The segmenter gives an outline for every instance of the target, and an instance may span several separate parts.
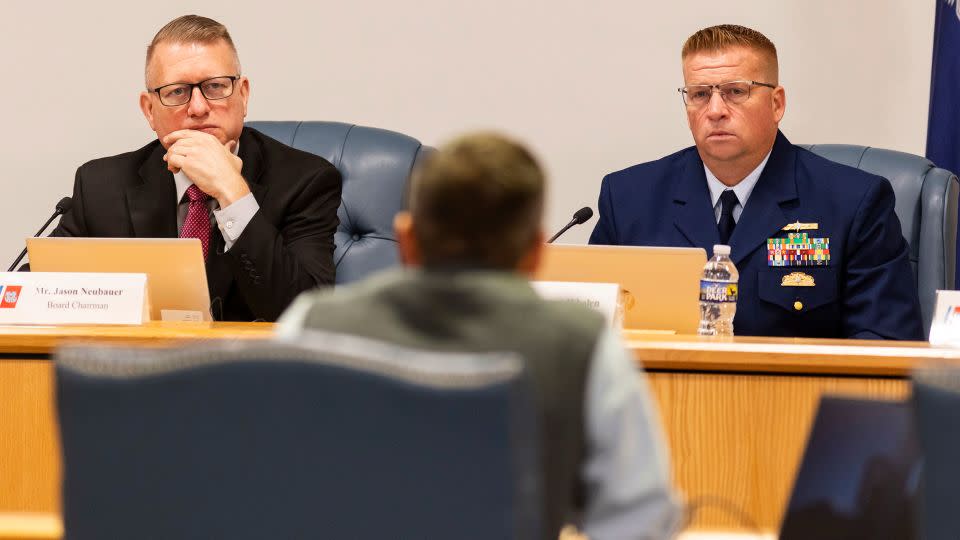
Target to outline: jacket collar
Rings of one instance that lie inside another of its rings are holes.
[[[769,159],[742,213],[731,238],[731,258],[736,265],[760,244],[780,230],[788,221],[780,205],[797,198],[795,171],[795,148],[779,130]],[[710,254],[714,244],[719,243],[719,235],[701,158],[695,148],[691,148],[684,157],[680,176],[674,185],[673,198],[676,210],[674,224],[692,245],[704,248]]]
[[[404,285],[416,284],[420,291],[418,294],[436,294],[442,296],[456,293],[461,299],[472,298],[488,301],[492,298],[498,301],[528,301],[539,297],[531,285],[529,277],[513,271],[487,269],[442,267],[444,268],[404,268],[396,271],[393,275],[397,282]]]
[[[269,166],[269,164],[264,164],[264,159],[261,146],[261,141],[250,128],[244,128],[241,134],[240,141],[239,156],[243,163],[241,173],[255,197],[258,201],[263,201],[262,195],[266,192],[266,186],[260,183],[261,177],[263,173]]]
[[[796,152],[794,147],[779,130],[768,162],[742,213],[731,237],[731,259],[735,265],[739,263],[760,244],[766,244],[766,239],[777,234],[789,221],[780,204],[797,199],[797,191],[795,171]]]
[[[167,150],[156,140],[139,169],[139,182],[133,182],[126,188],[126,196],[129,207],[131,220],[135,237],[177,237],[176,190],[173,175],[166,167],[166,163],[162,159]]]
[[[679,177],[673,185],[672,197],[675,209],[674,225],[687,239],[692,245],[702,247],[709,253],[713,245],[719,243],[719,235],[703,165],[696,148],[692,147],[686,151],[681,166]]]

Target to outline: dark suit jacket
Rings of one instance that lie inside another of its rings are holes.
[[[924,339],[916,286],[900,224],[894,212],[894,194],[888,180],[823,158],[793,145],[779,132],[770,157],[746,204],[730,240],[731,257],[739,271],[739,296],[734,324],[735,334],[750,335],[909,339]],[[702,162],[694,146],[660,159],[610,174],[603,179],[599,200],[599,219],[589,241],[593,244],[703,247],[709,254],[720,239]],[[818,223],[818,230],[805,231],[812,237],[829,237],[830,260],[828,266],[776,267],[767,265],[767,238],[787,236],[783,226],[793,222]],[[814,287],[781,286],[782,276],[799,270],[815,278]]]
[[[243,163],[241,172],[260,207],[231,249],[224,254],[224,241],[218,227],[212,226],[211,248],[206,267],[214,319],[249,321],[258,319],[274,321],[301,291],[334,283],[333,235],[338,225],[337,211],[341,194],[341,175],[334,166],[322,158],[287,146],[253,129],[245,128],[241,134],[239,156]],[[77,170],[71,210],[64,215],[52,236],[167,238],[177,237],[177,207],[175,183],[162,158],[166,151],[158,140],[138,150],[88,162]]]

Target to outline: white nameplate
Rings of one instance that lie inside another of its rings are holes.
[[[146,290],[146,274],[110,273],[6,272],[0,274],[0,324],[106,324],[139,325],[149,319]]]
[[[621,301],[621,288],[619,284],[611,283],[578,282],[540,281],[531,281],[532,285],[541,297],[552,300],[563,300],[572,301],[582,304],[603,314],[615,328],[622,328],[623,314],[623,307]]]
[[[938,290],[936,303],[929,335],[929,342],[934,345],[960,346],[960,291],[952,290]]]

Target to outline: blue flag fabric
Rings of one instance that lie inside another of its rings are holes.
[[[938,167],[960,174],[960,0],[935,0],[936,6],[930,99],[926,153],[928,158]],[[960,259],[960,236],[958,236],[958,259]],[[956,277],[960,289],[960,272]]]

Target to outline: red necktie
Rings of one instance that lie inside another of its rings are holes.
[[[211,228],[209,214],[209,209],[207,205],[210,196],[203,192],[195,185],[190,185],[186,192],[189,202],[187,214],[180,232],[180,238],[195,238],[199,239],[201,243],[204,260],[206,260],[209,252],[210,232]]]

